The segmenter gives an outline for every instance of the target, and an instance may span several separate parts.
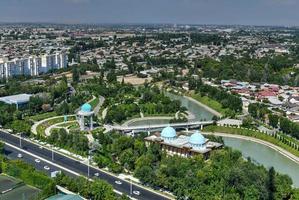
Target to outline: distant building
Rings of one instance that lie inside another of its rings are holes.
[[[19,95],[15,95],[0,97],[0,102],[3,102],[7,104],[15,104],[17,109],[22,106],[23,106],[29,102],[30,98],[33,95],[27,94],[17,94]]]
[[[190,136],[185,135],[181,135],[177,136],[175,129],[169,126],[165,128],[164,128],[160,134],[148,136],[145,139],[146,144],[149,145],[153,143],[159,144],[161,146],[162,150],[166,151],[167,154],[172,155],[177,155],[185,157],[188,157],[193,156],[198,154],[202,154],[205,158],[206,160],[208,157],[210,152],[214,149],[216,149],[222,147],[222,144],[215,142],[210,141],[203,136],[199,131],[197,131]]]
[[[12,60],[5,59],[5,58],[0,60],[0,79],[6,78],[23,75],[26,76],[36,76],[47,72],[51,70],[57,69],[66,68],[68,63],[67,56],[65,52],[61,52],[59,53],[52,54],[48,54],[41,56],[32,56],[25,58],[16,58]]]

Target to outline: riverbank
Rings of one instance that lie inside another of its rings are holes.
[[[269,142],[281,148],[298,157],[299,157],[299,152],[296,147],[295,149],[293,145],[295,144],[291,145],[287,142],[288,138],[287,136],[283,135],[278,135],[275,137],[266,133],[264,133],[258,130],[256,130],[245,128],[228,127],[222,126],[208,126],[204,128],[205,133],[206,132],[216,132],[225,133],[233,135],[241,135],[259,139],[265,141]],[[280,138],[285,138],[282,140],[278,138]],[[296,145],[298,145],[297,142]]]
[[[296,156],[284,149],[269,142],[256,138],[247,136],[232,134],[216,132],[202,132],[202,134],[207,135],[211,135],[225,137],[229,137],[234,138],[241,139],[258,143],[266,146],[278,152],[284,156],[288,158],[298,164],[299,164],[299,157]]]
[[[190,101],[194,102],[194,103],[203,108],[214,115],[218,117],[222,117],[222,114],[210,107],[191,97],[183,95],[185,96],[182,96]]]

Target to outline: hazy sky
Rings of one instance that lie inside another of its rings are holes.
[[[299,0],[0,0],[0,22],[47,22],[70,23],[169,23],[214,24],[234,24],[267,25],[299,25]]]

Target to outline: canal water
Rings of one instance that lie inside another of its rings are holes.
[[[274,150],[264,145],[250,141],[240,139],[236,138],[223,137],[224,144],[232,148],[240,151],[245,158],[250,157],[254,161],[262,165],[267,168],[274,167],[276,171],[280,173],[289,175],[292,179],[295,187],[299,187],[299,164],[298,164]],[[213,114],[209,112],[205,109],[199,105],[182,96],[180,96],[168,93],[167,95],[172,99],[177,99],[181,101],[182,105],[186,107],[188,111],[193,113],[197,120],[207,119],[208,120],[213,118]]]
[[[174,100],[178,100],[180,101],[182,106],[186,107],[189,112],[193,114],[195,118],[194,121],[207,121],[212,120],[212,119],[214,115],[203,107],[196,103],[183,96],[177,95],[170,93],[165,93],[166,96],[170,97],[170,99]]]
[[[169,97],[170,99],[174,100],[178,100],[180,101],[182,106],[186,107],[189,112],[194,116],[194,119],[188,120],[191,121],[205,121],[212,120],[212,119],[214,115],[203,107],[202,107],[198,104],[190,100],[183,96],[177,95],[170,93],[166,92],[165,95]],[[153,119],[143,119],[141,118],[128,124],[128,126],[139,126],[143,125],[160,124],[166,124],[170,122],[168,121],[170,120],[157,117]]]
[[[299,164],[298,164],[284,156],[278,152],[264,145],[250,141],[235,138],[223,137],[224,143],[227,146],[240,151],[245,158],[250,157],[254,161],[262,165],[267,168],[274,167],[276,171],[280,173],[289,175],[292,179],[295,187],[299,187]],[[182,96],[176,95],[169,93],[165,94],[172,99],[180,100],[183,106],[185,106],[196,118],[192,120],[211,120],[213,116],[209,111],[192,101]],[[135,122],[129,125],[134,125],[163,124],[169,121],[166,119],[153,119],[149,120],[143,120]]]
[[[240,151],[245,158],[246,158],[250,157],[253,161],[258,163],[262,165],[267,168],[274,167],[275,170],[280,173],[289,175],[292,179],[295,187],[299,187],[299,164],[298,164],[284,156],[278,152],[264,145],[258,143],[237,138],[226,137],[222,137],[225,145],[232,148]]]

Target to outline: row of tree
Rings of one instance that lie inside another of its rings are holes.
[[[161,149],[160,145],[156,144],[146,146],[141,135],[136,138],[132,138],[114,133],[107,134],[99,131],[93,133],[95,137],[100,144],[94,156],[94,161],[98,163],[99,167],[107,167],[114,172],[131,171],[143,183],[159,189],[161,188],[173,192],[177,197],[177,199],[278,199],[297,199],[299,194],[297,190],[292,188],[292,181],[288,176],[277,174],[272,167],[268,172],[263,166],[257,166],[250,161],[245,161],[240,152],[234,151],[228,148],[212,152],[207,163],[201,155],[188,158],[176,156],[167,156]]]
[[[89,148],[88,143],[88,139],[84,134],[79,131],[76,131],[72,130],[68,132],[63,128],[59,128],[61,129],[53,129],[51,133],[51,135],[46,138],[49,143],[62,148],[66,149],[71,150],[71,151],[81,155],[87,155]]]

